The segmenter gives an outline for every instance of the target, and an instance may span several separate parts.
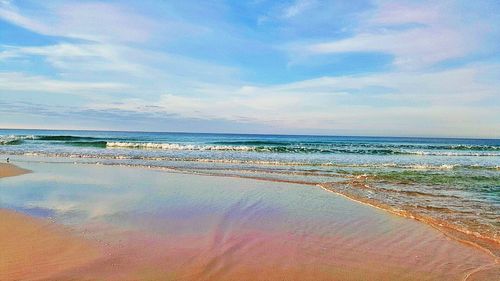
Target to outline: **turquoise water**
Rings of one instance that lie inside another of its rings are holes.
[[[0,130],[0,153],[3,158],[9,158],[22,166],[21,162],[70,162],[111,165],[126,165],[173,169],[188,172],[258,178],[319,184],[358,200],[380,205],[445,222],[460,231],[499,241],[500,230],[500,140],[474,139],[311,136],[167,133],[79,131],[11,130]]]

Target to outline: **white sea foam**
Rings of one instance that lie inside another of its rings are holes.
[[[165,143],[150,143],[128,142],[107,142],[107,147],[114,148],[130,148],[149,149],[172,150],[201,150],[199,151],[208,150],[213,150],[236,151],[251,151],[255,149],[253,147],[245,146],[234,146],[212,145],[195,145],[187,144]]]
[[[404,153],[411,154],[412,154],[424,156],[500,156],[500,153],[496,153],[478,152],[447,152],[421,151],[407,151]]]
[[[398,167],[403,168],[418,170],[451,170],[455,168],[461,166],[456,164],[455,165],[447,164],[440,165],[420,164],[415,164],[413,165],[402,165]]]

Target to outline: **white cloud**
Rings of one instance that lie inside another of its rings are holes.
[[[6,2],[2,2],[0,6],[0,18],[7,21],[33,31],[43,34],[54,35],[51,31],[49,27],[30,18],[22,15],[18,13],[17,9],[8,1]]]
[[[395,55],[394,64],[399,67],[413,69],[431,65],[448,59],[457,58],[466,55],[472,48],[472,43],[457,30],[442,28],[428,28],[424,27],[405,31],[385,31],[374,33],[363,33],[347,39],[331,42],[310,45],[306,49],[313,54],[324,54],[354,52],[380,52]]]
[[[51,66],[57,69],[61,77],[68,79],[95,81],[107,80],[133,85],[141,91],[162,91],[164,86],[175,87],[186,87],[186,85],[197,84],[210,80],[227,81],[238,74],[237,69],[212,63],[208,63],[187,57],[125,46],[121,45],[97,43],[62,43],[58,44],[35,47],[16,47],[10,46],[4,47],[5,50],[0,52],[0,60],[13,62],[17,59],[31,59],[34,55],[42,58]]]
[[[389,1],[379,1],[377,10],[371,14],[367,14],[364,16],[368,17],[368,23],[372,24],[390,26],[388,25],[409,24],[426,24],[436,23],[443,20],[443,17],[446,17],[446,13],[443,12],[446,11],[445,2],[417,2]]]
[[[0,72],[0,91],[11,92],[25,92],[27,91],[32,92],[55,93],[65,93],[70,94],[76,92],[84,92],[107,91],[107,92],[120,91],[126,89],[126,85],[120,83],[98,82],[81,82],[58,80],[53,79],[41,76],[34,76],[21,73],[5,72]]]
[[[357,26],[351,36],[346,38],[333,40],[326,40],[317,43],[295,44],[291,49],[295,56],[308,56],[358,52],[373,52],[389,54],[395,57],[393,63],[399,70],[419,70],[447,60],[461,58],[472,53],[479,47],[483,34],[476,23],[469,23],[459,19],[454,14],[454,10],[448,5],[423,2],[417,4],[400,2],[380,1],[377,10],[363,13]]]
[[[390,73],[359,76],[327,77],[273,86],[260,86],[221,87],[217,85],[206,85],[200,88],[185,90],[190,93],[163,94],[158,100],[151,102],[136,99],[110,104],[93,104],[87,106],[101,110],[109,109],[136,112],[148,112],[157,116],[173,114],[185,118],[220,119],[236,122],[255,123],[283,128],[300,130],[304,129],[330,131],[334,128],[346,132],[374,132],[375,128],[383,132],[401,135],[417,132],[423,135],[455,134],[459,132],[472,132],[484,135],[490,135],[500,131],[496,114],[500,107],[498,103],[499,83],[480,81],[483,74],[500,73],[500,66],[488,66],[484,65],[424,74],[406,73]],[[373,89],[382,89],[381,93]],[[490,106],[484,106],[489,100]]]
[[[145,16],[130,7],[114,3],[85,2],[77,1],[67,1],[61,5],[54,5],[54,3],[45,3],[37,9],[25,10],[21,11],[12,2],[0,3],[0,18],[14,24],[43,35],[56,36],[77,39],[81,39],[96,42],[117,44],[118,43],[145,43],[152,40],[168,41],[171,37],[189,34],[199,34],[208,31],[205,27],[165,17],[159,18],[153,18]]]
[[[0,60],[4,60],[20,58],[29,58],[33,56],[39,56],[43,58],[52,66],[66,72],[93,71],[91,72],[110,71],[134,74],[138,74],[145,73],[149,70],[144,65],[137,63],[132,63],[133,59],[124,59],[124,53],[129,53],[133,51],[132,49],[118,45],[95,43],[83,43],[79,44],[63,43],[58,44],[33,47],[11,47],[7,46],[4,51],[0,52]]]
[[[41,34],[55,36],[61,36],[103,42],[143,42],[147,40],[153,30],[158,28],[155,23],[148,19],[140,16],[120,6],[102,3],[73,3],[61,6],[56,9],[46,11],[32,12],[27,16],[20,13],[12,4],[7,3],[0,6],[0,18]],[[132,25],[128,24],[131,22],[135,23]]]

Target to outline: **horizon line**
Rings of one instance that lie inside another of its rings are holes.
[[[179,131],[152,131],[130,130],[117,130],[95,129],[59,129],[37,128],[6,128],[0,127],[0,130],[30,130],[53,131],[75,131],[98,132],[112,132],[135,133],[143,133],[188,134],[208,134],[231,135],[244,135],[267,136],[299,136],[322,137],[350,137],[383,138],[405,138],[409,139],[413,138],[430,139],[460,139],[483,140],[500,140],[500,136],[491,138],[485,137],[464,137],[442,136],[413,136],[369,135],[344,135],[322,134],[297,134],[275,133],[277,134],[269,133],[245,133],[223,132],[201,132]]]

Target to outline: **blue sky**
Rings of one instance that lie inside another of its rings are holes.
[[[357,135],[500,137],[500,1],[321,1],[317,0],[269,1],[31,1],[0,0],[0,128],[99,129],[120,130],[314,134]]]

